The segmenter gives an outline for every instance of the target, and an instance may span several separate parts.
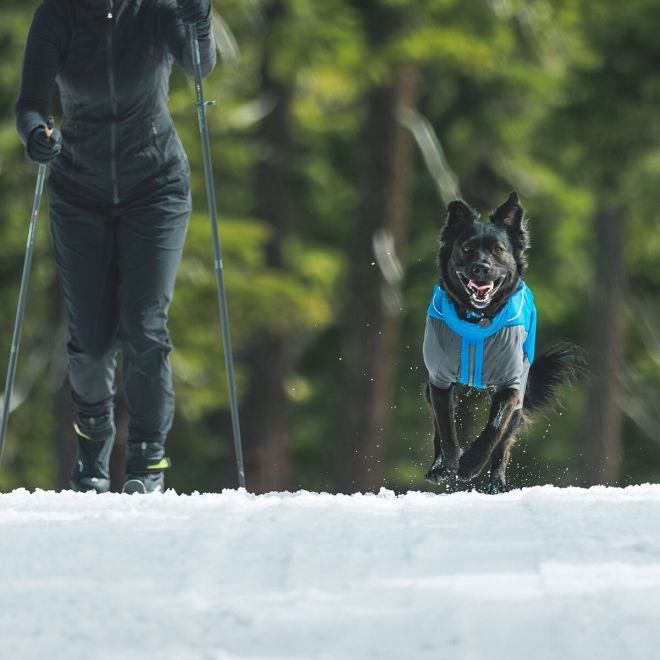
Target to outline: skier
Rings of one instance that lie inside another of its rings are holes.
[[[43,0],[34,15],[25,50],[20,93],[16,106],[17,129],[32,162],[52,163],[48,186],[52,244],[69,321],[68,373],[76,417],[77,455],[70,482],[73,490],[105,492],[110,488],[109,460],[115,436],[114,411],[116,352],[122,350],[124,387],[129,418],[124,492],[150,492],[164,489],[164,470],[171,463],[165,455],[165,441],[174,417],[174,396],[168,354],[172,348],[166,323],[191,208],[188,162],[167,107],[169,77],[174,59],[190,74],[194,71],[186,25],[196,25],[204,77],[216,64],[209,0],[79,0]],[[63,117],[60,129],[47,136],[46,125],[54,84],[59,88]]]

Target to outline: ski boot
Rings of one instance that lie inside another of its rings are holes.
[[[98,417],[81,417],[74,424],[77,440],[77,451],[75,463],[70,479],[70,485],[72,490],[80,492],[94,491],[98,493],[108,492],[110,487],[110,478],[109,467],[110,457],[115,437],[115,426],[112,414],[108,414]]]
[[[127,447],[126,478],[121,492],[128,494],[138,493],[143,494],[164,491],[164,470],[172,466],[169,458],[162,456],[163,448],[161,443],[145,443],[130,443]]]

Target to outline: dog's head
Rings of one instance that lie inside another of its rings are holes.
[[[476,211],[461,200],[452,201],[448,206],[448,215],[441,233],[438,257],[443,287],[455,302],[462,316],[471,316],[465,313],[469,311],[489,317],[494,316],[516,290],[526,264],[524,254],[529,242],[523,210],[516,193],[512,192],[507,200],[491,214],[489,223],[481,222]]]

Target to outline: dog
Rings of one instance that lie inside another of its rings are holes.
[[[426,399],[433,413],[434,458],[424,478],[431,483],[440,484],[451,479],[470,481],[480,475],[490,460],[490,477],[487,491],[494,494],[507,491],[506,470],[516,433],[530,414],[554,404],[559,387],[572,380],[578,368],[579,357],[577,349],[568,344],[561,344],[535,358],[536,312],[533,293],[523,281],[529,237],[524,211],[515,190],[489,217],[490,222],[482,222],[477,212],[462,200],[449,202],[446,221],[441,231],[438,255],[439,279],[428,308],[423,347],[424,362],[429,373],[429,380],[425,389]],[[487,390],[492,397],[487,425],[463,453],[459,445],[456,430],[455,388],[458,383]]]

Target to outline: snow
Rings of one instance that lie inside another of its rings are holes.
[[[660,652],[660,486],[647,484],[623,489],[534,487],[494,496],[472,493],[441,495],[421,493],[337,496],[304,492],[255,496],[240,490],[213,494],[99,495],[20,490],[0,495],[0,659],[246,659],[347,660],[368,658],[401,660],[655,658]]]

